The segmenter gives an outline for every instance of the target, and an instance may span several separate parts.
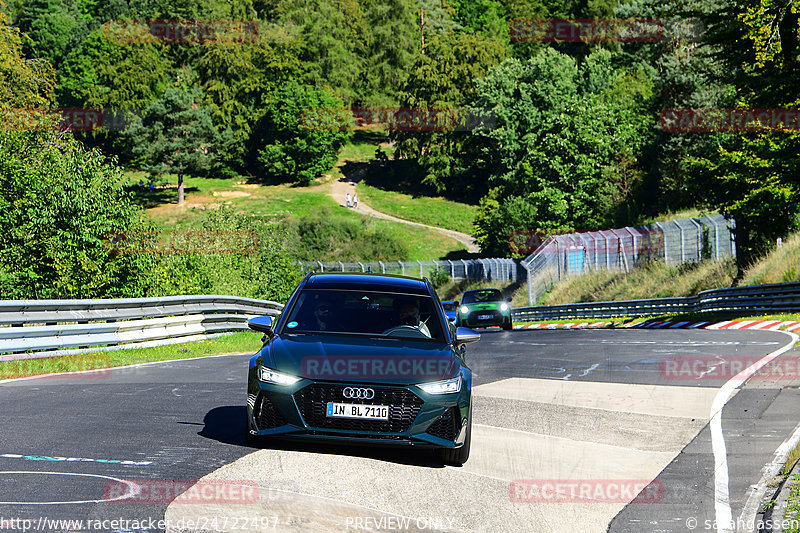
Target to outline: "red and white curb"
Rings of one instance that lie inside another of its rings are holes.
[[[604,322],[579,322],[540,324],[518,325],[514,326],[514,329],[585,329],[608,328],[621,325],[621,322],[602,321]]]
[[[642,329],[743,329],[778,330],[800,332],[800,322],[796,321],[764,320],[736,320],[719,322],[701,321],[665,321],[639,322],[627,324],[620,322],[605,321],[601,322],[576,322],[541,324],[517,325],[513,329],[580,329],[611,328],[618,327]]]

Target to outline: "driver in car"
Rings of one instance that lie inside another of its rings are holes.
[[[417,328],[425,335],[430,338],[431,334],[427,326],[424,322],[420,322],[420,311],[417,302],[413,300],[396,301],[395,302],[397,319],[400,325],[411,326]]]

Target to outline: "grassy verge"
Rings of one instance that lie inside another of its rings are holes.
[[[736,267],[734,261],[692,263],[680,266],[668,266],[659,261],[654,261],[642,267],[634,270],[630,274],[609,271],[593,272],[568,278],[551,289],[538,304],[543,305],[556,305],[569,303],[643,299],[694,295],[704,290],[728,287],[732,285],[736,272]]]
[[[751,285],[800,281],[800,232],[787,238],[782,247],[773,249],[768,255],[746,270],[741,285]]]
[[[147,216],[162,230],[200,230],[205,210],[227,207],[242,215],[269,221],[279,221],[307,217],[325,212],[329,212],[347,220],[363,223],[364,217],[339,205],[331,198],[326,185],[303,188],[286,185],[271,185],[267,186],[236,179],[186,178],[187,195],[185,207],[177,207],[177,178],[167,175],[166,180],[169,184],[166,188],[160,185],[153,191],[133,187],[133,192],[139,204],[146,208]],[[405,244],[409,254],[406,258],[393,258],[413,261],[438,259],[465,253],[467,248],[460,243],[433,230],[411,227],[405,224],[390,221],[369,219],[368,223],[381,230],[386,235]],[[354,256],[363,262],[387,258],[371,257],[369,250],[351,250]],[[136,184],[143,175],[139,173],[129,173],[127,183]],[[309,260],[333,260],[321,254]]]
[[[255,353],[261,346],[261,334],[249,331],[245,331],[206,340],[149,348],[141,348],[104,352],[98,352],[69,356],[53,357],[15,361],[0,362],[0,379],[7,379],[54,373],[94,370],[148,362],[188,359],[206,356],[236,353]]]
[[[383,190],[360,182],[357,187],[358,196],[373,209],[402,219],[457,231],[470,235],[473,231],[472,224],[477,210],[475,206],[470,205],[440,198],[424,197],[418,197],[398,192]]]

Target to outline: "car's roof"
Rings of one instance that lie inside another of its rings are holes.
[[[355,273],[322,273],[310,275],[305,284],[304,289],[319,289],[324,290],[336,289],[402,293],[424,296],[430,295],[425,282],[419,279],[402,276],[379,274]]]

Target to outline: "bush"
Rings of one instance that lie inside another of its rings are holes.
[[[76,141],[69,136],[49,131],[4,132],[0,137],[0,291],[4,298],[20,299],[37,298],[85,298],[141,296],[147,286],[143,275],[155,261],[153,257],[116,254],[108,244],[109,236],[120,233],[146,230],[147,226],[140,221],[139,212],[122,188],[119,168],[106,164],[105,158],[96,150],[87,151]]]
[[[324,209],[319,212],[295,219],[290,219],[284,222],[284,226],[289,236],[289,249],[298,259],[306,261],[390,261],[405,260],[411,255],[406,244],[393,236],[381,225],[370,219],[352,218],[334,215],[330,210]]]

